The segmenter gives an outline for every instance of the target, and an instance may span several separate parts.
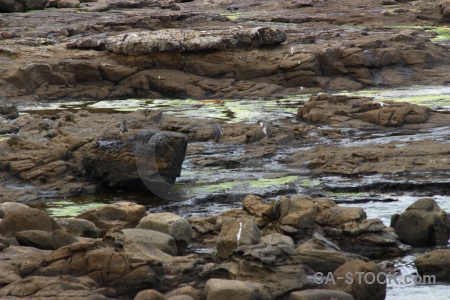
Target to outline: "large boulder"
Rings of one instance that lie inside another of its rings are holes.
[[[417,268],[419,275],[425,278],[425,276],[434,276],[434,279],[438,281],[450,282],[450,249],[438,249],[425,254],[421,255],[415,260],[415,264]]]
[[[386,279],[384,271],[379,266],[372,262],[366,262],[359,260],[352,260],[347,262],[333,272],[332,277],[327,283],[326,281],[326,287],[331,290],[339,290],[352,295],[355,300],[364,300],[368,299],[379,300],[384,300],[386,295]],[[350,276],[351,280],[348,279]]]
[[[187,149],[187,139],[186,135],[179,133],[154,130],[140,130],[136,135],[131,134],[119,136],[116,134],[105,134],[97,139],[97,148],[91,151],[84,153],[82,164],[82,168],[86,171],[89,178],[100,181],[112,188],[132,189],[150,191],[159,196],[168,196],[170,187],[181,174],[181,168]]]
[[[217,250],[218,254],[221,258],[225,258],[231,254],[233,250],[242,245],[253,245],[258,243],[261,236],[261,232],[255,222],[253,218],[245,217],[240,218],[236,218],[230,217],[225,220],[222,226],[218,239],[217,246]]]
[[[440,208],[432,198],[423,198],[416,201],[412,204],[400,215],[396,214],[391,217],[391,225],[401,242],[414,246],[447,246],[450,234],[450,221],[447,213]]]
[[[175,240],[176,244],[177,251],[173,255],[177,254],[182,255],[189,244],[191,240],[192,236],[192,229],[190,223],[184,218],[172,213],[168,212],[162,213],[156,213],[150,214],[141,219],[136,227],[136,228],[141,229],[146,229],[155,230],[166,234],[170,236]]]

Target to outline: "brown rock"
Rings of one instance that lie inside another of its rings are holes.
[[[188,221],[184,218],[172,213],[167,212],[165,213],[156,213],[150,214],[141,219],[136,227],[140,229],[146,229],[155,230],[166,234],[170,236],[175,240],[178,251],[174,254],[182,255],[189,244],[191,240],[192,234],[192,230],[191,226]]]
[[[217,300],[240,299],[245,300],[262,299],[260,300],[270,299],[269,295],[264,291],[264,287],[260,284],[250,282],[246,281],[230,280],[218,279],[209,279],[206,284],[205,289],[206,300]]]
[[[223,224],[221,231],[218,238],[217,248],[218,254],[221,258],[225,258],[230,255],[235,248],[241,245],[253,245],[258,243],[261,236],[261,232],[252,218],[231,218],[226,219]]]
[[[331,290],[337,290],[345,292],[352,295],[355,300],[374,299],[374,300],[381,299],[379,300],[385,299],[386,293],[386,280],[382,269],[373,262],[366,262],[359,260],[352,260],[347,262],[333,272],[333,277],[335,282],[332,281],[327,284],[327,288]],[[353,282],[348,281],[347,279],[349,275],[353,280]],[[359,276],[357,272],[363,272]]]
[[[318,214],[315,220],[316,223],[326,226],[334,226],[343,224],[348,222],[355,221],[360,221],[366,218],[366,215],[363,209],[359,207],[335,207],[329,208],[324,210]]]
[[[448,282],[450,281],[450,249],[439,249],[423,254],[416,258],[415,262],[419,275],[425,278],[425,276],[434,276],[434,280]],[[429,283],[434,283],[433,281]]]
[[[77,218],[84,219],[90,221],[96,225],[100,229],[107,230],[114,227],[118,226],[122,228],[132,228],[136,226],[142,218],[146,215],[146,211],[144,206],[131,202],[126,202],[125,201],[90,209],[77,216]]]
[[[8,237],[13,237],[17,232],[25,230],[33,230],[37,228],[43,231],[48,232],[52,232],[57,229],[61,229],[61,227],[45,212],[41,210],[33,208],[27,207],[22,207],[7,213],[5,217],[1,220],[0,225],[0,232],[3,236]]]
[[[352,300],[354,299],[351,294],[346,293],[341,291],[328,290],[312,289],[308,289],[308,290],[292,292],[289,297],[289,300],[326,300],[330,299],[337,300]]]
[[[134,298],[133,300],[166,300],[166,296],[165,298],[162,294],[155,290],[149,289],[148,290],[144,290],[139,292]]]
[[[325,274],[329,272],[334,272],[338,268],[347,262],[352,260],[357,259],[364,261],[369,261],[369,259],[356,254],[346,252],[342,251],[326,250],[305,250],[297,249],[301,258],[302,262],[316,272],[321,272]]]
[[[422,198],[412,204],[400,215],[397,214],[392,216],[391,221],[391,225],[402,242],[415,246],[436,245],[447,245],[450,234],[450,221],[446,212],[442,210],[432,198]]]

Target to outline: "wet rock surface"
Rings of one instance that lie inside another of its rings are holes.
[[[270,98],[326,90],[352,90],[373,86],[387,86],[391,87],[415,84],[443,84],[450,81],[447,73],[449,54],[445,47],[429,41],[433,33],[416,27],[446,23],[447,3],[443,1],[384,3],[369,1],[356,1],[344,8],[339,1],[308,1],[307,5],[285,1],[271,1],[256,5],[253,1],[194,1],[175,3],[168,1],[120,1],[114,2],[99,0],[93,2],[63,1],[51,1],[51,8],[41,11],[34,11],[22,16],[3,14],[2,19],[2,45],[1,58],[11,66],[1,70],[2,99],[8,102],[56,99],[112,99],[138,97],[245,98]],[[413,22],[416,28],[401,28]]]

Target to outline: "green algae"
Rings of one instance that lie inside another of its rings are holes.
[[[287,176],[278,178],[271,179],[263,178],[249,182],[250,186],[256,188],[266,188],[271,187],[277,185],[282,185],[296,181],[298,178],[298,176]]]
[[[395,89],[383,90],[379,89],[369,90],[364,90],[352,92],[344,91],[335,94],[338,95],[371,97],[376,101],[382,102],[387,101],[406,102],[419,105],[427,106],[432,108],[443,107],[450,107],[450,87],[442,86],[413,86],[413,87],[402,89]]]
[[[0,141],[4,141],[9,139],[10,137],[10,135],[8,134],[3,134],[5,135],[0,135]]]
[[[449,41],[450,39],[450,28],[446,27],[434,26],[423,26],[411,25],[409,26],[389,26],[385,28],[389,28],[408,29],[423,29],[424,31],[436,34],[436,36],[429,39],[434,42],[443,41]]]
[[[62,200],[60,201],[55,201],[50,203],[46,205],[46,210],[50,215],[60,217],[75,217],[87,210],[93,208],[106,205],[104,203],[96,202],[74,202],[66,200]]]
[[[320,185],[321,183],[321,181],[319,180],[310,180],[309,179],[301,181],[299,185],[303,187],[315,187]]]

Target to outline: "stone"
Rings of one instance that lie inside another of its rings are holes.
[[[45,257],[46,265],[39,270],[39,275],[50,276],[72,275],[79,276],[87,276],[92,279],[100,286],[109,288],[114,290],[117,295],[124,295],[146,289],[151,289],[159,287],[159,279],[153,271],[148,261],[142,259],[123,252],[117,252],[114,248],[101,246],[100,242],[96,240],[91,241],[76,243],[55,250]]]
[[[212,277],[217,277],[226,279],[241,280],[252,278],[252,282],[258,283],[264,286],[272,299],[275,299],[293,290],[310,288],[315,285],[307,278],[305,268],[301,261],[299,254],[293,247],[283,243],[276,245],[261,244],[246,246],[240,246],[234,250],[229,260],[215,267],[211,272]]]
[[[122,228],[132,228],[136,226],[142,218],[146,215],[146,211],[144,206],[132,202],[122,201],[116,203],[110,204],[103,206],[90,209],[84,212],[77,216],[77,218],[84,219],[94,223],[96,227],[102,230],[107,230],[118,226]]]
[[[242,202],[243,208],[247,211],[252,215],[256,217],[268,218],[269,220],[278,218],[278,211],[277,206],[275,206],[271,203],[265,203],[261,197],[254,195],[247,195]]]
[[[48,0],[29,0],[25,1],[9,0],[1,0],[0,3],[0,13],[3,12],[11,13],[16,12],[24,12],[28,10],[35,10],[44,9],[47,4]]]
[[[149,289],[141,291],[132,299],[135,300],[166,300],[166,297],[165,297],[160,293],[157,291],[152,289]]]
[[[346,293],[341,291],[328,290],[314,289],[307,289],[309,290],[298,291],[292,292],[289,296],[289,300],[327,300],[331,299],[336,300],[352,300],[354,299],[351,294]]]
[[[261,236],[261,232],[255,222],[252,218],[236,218],[230,217],[225,220],[222,226],[219,236],[218,235],[217,249],[219,257],[225,258],[231,254],[233,250],[239,246],[244,245],[253,245],[258,243]]]
[[[19,115],[18,110],[16,106],[8,105],[0,105],[0,116],[5,118],[6,119],[14,119],[18,117]],[[1,10],[1,6],[0,8]]]
[[[229,28],[216,29],[211,32],[206,32],[189,29],[180,29],[174,28],[155,31],[151,34],[144,32],[127,33],[125,34],[106,38],[105,44],[105,48],[114,53],[119,53],[131,55],[142,54],[147,54],[164,51],[183,52],[187,51],[216,50],[221,50],[239,48],[245,46],[258,46],[283,43],[286,39],[286,35],[282,30],[265,27],[257,27],[248,29],[231,27]]]
[[[56,7],[59,8],[79,8],[80,6],[80,1],[78,0],[59,0],[57,3]]]
[[[163,295],[168,299],[172,298],[170,297],[181,296],[189,296],[194,300],[200,300],[204,299],[204,295],[203,290],[200,290],[188,285],[189,286],[180,287],[165,294]]]
[[[285,196],[281,196],[279,202],[280,215],[279,216],[280,220],[286,216],[293,213],[300,212],[309,211],[313,210],[318,212],[328,208],[336,206],[334,201],[322,198],[317,198],[313,199],[313,198],[301,196],[294,196],[290,198]]]
[[[61,229],[58,229],[51,232],[40,230],[24,230],[17,232],[15,236],[20,245],[25,246],[35,247],[40,249],[51,250],[57,249],[64,246],[77,242],[76,238],[72,235]]]
[[[290,246],[294,247],[294,242],[292,238],[286,235],[284,235],[277,233],[273,233],[266,235],[263,236],[259,239],[259,243],[264,243],[272,245],[276,245],[282,243],[284,243]]]
[[[356,259],[364,261],[369,261],[369,259],[356,254],[346,252],[342,251],[324,250],[306,250],[296,249],[299,253],[301,259],[304,264],[309,267],[316,272],[321,272],[325,274],[329,272],[334,272],[338,268],[347,262]]]
[[[37,228],[43,231],[48,232],[52,232],[57,229],[61,229],[61,227],[45,212],[41,210],[33,208],[21,206],[7,213],[0,223],[0,233],[5,237],[11,237],[15,236],[17,232],[27,230],[33,230]]]
[[[359,207],[335,207],[326,209],[321,212],[317,216],[315,220],[318,224],[325,226],[335,226],[343,224],[348,222],[355,221],[360,221],[366,218],[366,215],[363,209]]]
[[[327,282],[326,288],[330,290],[338,290],[352,295],[355,300],[362,300],[366,299],[381,300],[385,299],[386,295],[386,275],[382,268],[372,262],[366,262],[359,260],[351,260],[341,266],[333,272],[334,281]],[[347,280],[349,275],[353,280]],[[359,276],[357,272],[362,272]]]
[[[435,281],[439,281],[450,282],[450,249],[439,249],[421,255],[416,258],[415,263],[417,270],[419,274],[422,278],[433,276],[435,277]]]
[[[25,298],[48,299],[81,299],[94,300],[111,299],[95,291],[99,287],[93,280],[86,277],[75,277],[66,275],[53,278],[42,276],[31,276],[14,282],[0,289],[0,297],[7,299],[8,298]]]
[[[217,279],[212,278],[207,281],[205,287],[205,295],[207,300],[218,300],[239,299],[246,300],[261,299],[259,300],[271,299],[269,295],[264,291],[264,287],[260,284],[258,284],[246,281],[231,280]]]
[[[450,236],[450,221],[446,212],[442,210],[432,198],[422,198],[412,204],[400,215],[394,215],[391,219],[391,225],[401,242],[414,246],[446,246]]]
[[[0,218],[2,219],[9,213],[16,210],[26,209],[30,207],[26,205],[21,203],[13,202],[3,202],[5,203],[0,203]]]
[[[170,235],[174,239],[176,243],[177,252],[174,254],[182,255],[189,244],[191,240],[192,236],[192,229],[190,223],[184,218],[172,213],[167,212],[163,213],[157,213],[149,214],[140,220],[136,228],[141,229],[149,229],[159,231],[166,234]]]
[[[59,218],[55,221],[67,232],[73,235],[78,237],[97,238],[100,236],[100,231],[93,222],[84,219],[74,218]]]
[[[438,3],[438,7],[442,16],[442,19],[447,20],[445,19],[450,19],[450,1],[448,0],[440,0]]]
[[[122,229],[124,236],[124,253],[132,253],[136,255],[139,253],[148,257],[167,258],[167,256],[159,253],[159,251],[154,251],[157,249],[169,255],[173,256],[177,255],[178,252],[176,243],[172,236],[165,233],[159,231],[146,229],[133,228],[131,229]]]

